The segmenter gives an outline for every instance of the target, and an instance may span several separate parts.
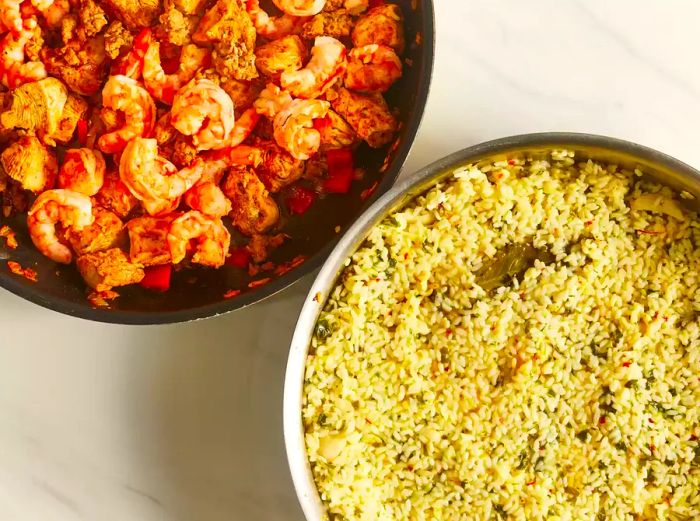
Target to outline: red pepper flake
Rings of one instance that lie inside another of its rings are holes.
[[[244,247],[236,247],[231,250],[229,256],[226,261],[226,264],[237,268],[244,269],[248,267],[250,260],[250,252]]]
[[[508,164],[512,166],[516,164],[516,161],[513,159],[509,159],[508,162]]]
[[[599,420],[599,424],[602,425],[604,425],[606,422],[606,418],[605,416],[601,416]]]
[[[650,444],[649,447],[651,452],[655,452],[656,450],[656,446],[654,444]]]
[[[452,335],[452,330],[451,328],[447,328],[445,332],[446,334],[446,336],[448,336]]]
[[[375,192],[378,186],[378,182],[376,180],[370,187],[366,189],[361,192],[360,197],[363,201],[367,199]]]
[[[171,281],[172,271],[172,265],[168,264],[167,265],[151,266],[144,269],[145,274],[143,279],[141,280],[140,285],[143,288],[158,292],[165,292],[169,290]]]
[[[630,367],[632,362],[630,361],[626,361],[622,363],[623,367]]]
[[[365,422],[368,424],[373,425],[373,424],[369,419],[365,417]]]
[[[636,232],[640,234],[653,235],[662,235],[666,232],[664,231],[660,231],[641,229],[637,229]]]
[[[536,480],[533,480],[527,483],[526,484],[527,486],[531,486],[536,484]]]
[[[654,424],[655,424],[655,420],[654,422],[653,418],[649,417],[648,420],[649,423]]]
[[[449,364],[445,364],[443,369],[444,369],[445,372],[448,372],[450,368],[450,365]]]
[[[403,256],[404,260],[407,260],[409,256],[409,253],[407,252],[403,254],[405,255]]]
[[[286,203],[288,208],[292,214],[301,215],[306,213],[316,199],[316,193],[312,190],[298,185],[290,188],[286,199]]]
[[[0,237],[5,238],[5,242],[7,247],[11,249],[15,249],[19,246],[16,237],[16,235],[10,227],[6,225],[0,226]]]
[[[414,471],[414,469],[413,465],[409,464],[408,463],[407,468],[408,470],[412,472]]]
[[[38,278],[37,273],[33,269],[27,268],[23,268],[18,262],[12,261],[7,261],[7,265],[9,269],[13,274],[21,276],[28,280],[32,282],[37,282]]]
[[[234,298],[235,297],[241,294],[241,292],[242,291],[238,290],[231,289],[224,293],[223,297],[226,299]]]
[[[272,279],[268,277],[269,278],[265,278],[254,281],[251,281],[248,285],[249,288],[256,288],[264,285],[270,282]]]
[[[698,439],[696,435],[692,434],[691,433],[690,440],[693,441],[697,441]]]
[[[592,220],[585,221],[584,225],[588,227],[590,226],[594,223],[593,222]]]
[[[669,317],[668,316],[664,316],[663,318],[664,322],[668,322],[669,321]]]

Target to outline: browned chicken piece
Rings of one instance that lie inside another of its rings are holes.
[[[264,83],[257,80],[244,81],[232,79],[227,79],[221,83],[222,89],[230,96],[234,103],[236,118],[244,111],[251,107],[264,87]]]
[[[201,14],[204,10],[207,4],[207,0],[165,0],[164,5],[166,9],[172,6],[187,15],[196,15]]]
[[[321,145],[320,150],[325,150],[339,148],[348,148],[356,144],[359,140],[357,134],[351,126],[335,111],[329,110],[327,114],[328,124],[321,125],[318,129],[321,137]]]
[[[0,156],[0,166],[6,175],[18,183],[23,189],[35,192],[40,192],[53,187],[58,173],[58,166],[56,158],[52,152],[34,136],[23,136],[3,150]]]
[[[154,129],[153,136],[157,141],[159,146],[169,143],[174,140],[177,135],[177,131],[170,122],[170,112],[166,112],[157,119]]]
[[[253,235],[246,247],[251,256],[251,258],[254,262],[259,263],[264,262],[272,251],[273,250],[281,245],[288,237],[284,234],[276,234],[274,235]]]
[[[382,95],[363,95],[352,92],[344,88],[339,88],[334,94],[334,98],[331,102],[332,107],[341,117],[347,121],[361,139],[365,141],[373,148],[378,148],[390,143],[398,127],[397,121],[391,113]]]
[[[203,16],[192,38],[194,42],[202,45],[213,44],[214,48],[212,56],[213,64],[217,72],[223,77],[232,77],[239,80],[249,80],[259,76],[255,67],[255,55],[256,31],[251,19],[239,1],[218,0],[216,4]]]
[[[28,192],[24,190],[16,183],[11,181],[7,182],[6,187],[2,192],[2,216],[8,218],[14,215],[26,213],[29,208],[29,203]]]
[[[154,25],[158,17],[160,9],[160,0],[103,0],[115,14],[129,29],[134,30]]]
[[[76,263],[79,271],[85,281],[89,286],[98,291],[107,291],[114,287],[140,283],[144,276],[144,272],[141,266],[130,261],[126,253],[117,247],[104,251],[84,254],[78,257]]]
[[[107,58],[103,36],[101,35],[83,42],[72,40],[62,47],[54,49],[45,47],[42,52],[42,58],[49,73],[61,78],[71,90],[78,94],[90,96],[96,93],[101,89],[106,71]]]
[[[318,154],[305,162],[305,170],[302,177],[306,180],[310,181],[316,188],[320,189],[324,182],[328,172],[328,168],[326,156],[325,154]]]
[[[324,6],[323,11],[326,12],[331,12],[339,10],[339,9],[343,9],[344,7],[345,0],[327,0]]]
[[[246,167],[238,167],[230,170],[222,185],[222,189],[227,197],[231,200],[233,208],[230,215],[234,225],[245,235],[249,236],[264,233],[277,223],[279,216],[279,209],[276,203],[253,170]]]
[[[88,108],[87,102],[78,96],[69,94],[60,119],[58,124],[58,128],[52,137],[58,142],[66,143],[72,139],[79,120],[85,118]]]
[[[94,197],[95,201],[101,206],[110,210],[122,219],[125,219],[134,209],[138,205],[138,201],[123,183],[116,172],[109,172],[105,174],[103,186]]]
[[[124,26],[121,21],[115,20],[109,24],[104,34],[104,40],[105,52],[110,59],[114,60],[120,55],[122,48],[126,47],[129,48],[133,45],[133,36]]]
[[[175,139],[173,150],[172,161],[177,167],[181,168],[189,165],[198,157],[198,149],[192,143],[191,138],[178,134]]]
[[[346,38],[351,35],[353,24],[353,20],[351,16],[343,10],[329,12],[323,12],[316,15],[303,25],[302,31],[302,35],[304,39],[312,40],[319,36],[328,36],[336,38]]]
[[[10,108],[0,115],[0,126],[7,129],[18,128],[36,136],[48,145],[55,145],[54,135],[58,129],[64,107],[68,98],[67,88],[58,80],[50,77],[34,82],[27,83],[13,90]]]
[[[256,66],[263,75],[273,78],[277,78],[282,72],[289,71],[295,71],[302,68],[306,54],[306,49],[304,44],[300,37],[296,35],[291,35],[270,42],[260,46],[255,50],[256,62]]]
[[[405,46],[404,27],[404,18],[400,7],[395,4],[385,4],[371,9],[358,19],[352,32],[352,40],[355,47],[359,47],[370,44],[377,44],[386,45],[393,48],[399,55],[402,54]]]
[[[161,25],[158,29],[158,34],[165,41],[178,46],[183,46],[191,42],[191,36],[195,29],[197,22],[197,18],[192,16],[188,16],[174,6],[169,4],[164,10],[159,19]]]
[[[261,163],[257,169],[257,173],[260,179],[271,193],[275,193],[287,186],[293,183],[301,177],[304,171],[304,162],[295,158],[282,148],[272,141],[258,144],[263,151]]]
[[[44,45],[44,39],[42,33],[41,27],[37,25],[33,30],[32,36],[25,46],[24,50],[26,58],[30,61],[41,61],[40,52]]]
[[[78,14],[81,27],[84,32],[85,37],[90,38],[98,34],[106,26],[108,22],[106,14],[102,7],[93,0],[82,0],[78,9]]]
[[[66,238],[77,255],[80,255],[102,251],[113,248],[126,246],[126,241],[127,237],[124,225],[120,218],[114,213],[98,206],[94,205],[92,211],[94,218],[92,225],[81,228],[79,231],[70,229],[66,232]]]
[[[146,216],[137,218],[130,220],[127,224],[130,242],[130,257],[132,262],[147,266],[168,264],[172,262],[170,251],[167,240],[167,237],[172,221],[181,214],[172,214],[164,217],[156,217]]]

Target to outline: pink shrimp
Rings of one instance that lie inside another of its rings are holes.
[[[153,35],[150,28],[143,28],[135,38],[131,49],[128,53],[120,58],[112,65],[111,74],[127,76],[135,80],[141,78],[143,71],[145,54],[148,50],[153,39]]]
[[[259,114],[272,118],[284,108],[291,104],[293,99],[290,94],[273,83],[269,83],[261,92],[259,96],[254,103],[254,107]]]
[[[46,77],[47,73],[44,63],[37,61],[25,62],[25,48],[27,44],[31,39],[33,35],[33,30],[26,28],[17,35],[9,31],[0,41],[0,81],[8,88],[13,89],[25,83],[37,81]]]
[[[176,93],[181,87],[191,81],[199,69],[205,65],[210,55],[209,51],[191,43],[182,48],[178,70],[173,74],[166,74],[161,64],[160,53],[160,44],[156,42],[151,42],[144,57],[143,66],[143,79],[146,88],[154,98],[164,103],[171,104]]]
[[[109,109],[122,112],[125,119],[124,125],[120,128],[107,134],[102,135],[98,140],[98,148],[105,153],[115,153],[124,149],[128,142],[134,138],[147,136],[152,132],[155,125],[156,110],[153,100],[147,91],[134,79],[121,75],[117,75],[109,78],[102,92],[102,98],[103,106]]]
[[[349,52],[345,83],[348,89],[364,92],[385,92],[402,76],[402,62],[392,47],[384,45],[371,44],[360,47],[354,48]]]
[[[256,29],[257,34],[271,40],[275,40],[292,34],[296,34],[300,32],[304,23],[308,20],[308,17],[302,16],[292,16],[288,14],[284,14],[278,17],[272,17],[260,7],[259,0],[245,0],[246,10],[250,16]]]
[[[198,79],[189,83],[176,94],[173,103],[171,113],[171,124],[183,134],[191,136],[193,143],[198,150],[208,150],[226,147],[235,123],[234,105],[229,95],[220,87],[208,79]]]
[[[7,30],[15,34],[19,34],[23,29],[23,20],[20,5],[23,0],[0,0],[0,23]]]
[[[241,114],[235,123],[234,128],[229,138],[228,145],[230,147],[234,147],[239,145],[245,141],[252,133],[256,126],[260,118],[260,114],[253,108],[249,108]]]
[[[273,0],[274,3],[280,10],[289,15],[298,17],[305,16],[313,16],[321,12],[325,5],[327,0]]]
[[[122,181],[136,198],[143,202],[152,203],[150,208],[163,208],[168,206],[166,202],[170,204],[194,186],[202,176],[202,159],[198,159],[189,167],[179,170],[170,162],[158,155],[158,147],[156,139],[136,138],[128,143],[120,159],[119,172]],[[151,213],[148,207],[144,204],[147,210]]]
[[[318,151],[321,140],[320,132],[312,126],[314,119],[321,119],[327,115],[330,105],[327,101],[296,99],[276,115],[273,121],[274,131],[274,138],[278,145],[288,151],[295,159],[304,160],[308,159]]]
[[[230,200],[224,194],[220,187],[214,182],[207,182],[203,183],[199,183],[186,193],[184,197],[184,202],[193,209],[212,217],[223,217],[229,213],[232,208]]]
[[[297,71],[286,71],[281,74],[280,81],[282,88],[287,90],[295,97],[309,99],[321,96],[337,79],[343,75],[346,69],[346,47],[338,40],[331,37],[322,36],[315,39],[314,46],[311,52],[311,58],[305,68]]]
[[[167,236],[167,240],[173,264],[181,262],[187,254],[188,248],[189,250],[194,242],[194,254],[192,258],[192,262],[216,268],[220,267],[224,264],[230,245],[230,234],[220,219],[207,216],[200,212],[192,210],[181,215],[172,222]]]
[[[75,230],[79,230],[93,223],[92,204],[90,198],[85,195],[68,190],[56,189],[45,191],[38,196],[28,213],[27,224],[32,241],[41,253],[57,263],[70,264],[73,256],[71,250],[59,239],[56,229],[57,225]]]
[[[65,152],[64,161],[58,175],[58,184],[59,188],[65,188],[89,196],[95,195],[103,185],[106,168],[105,160],[99,151],[87,148],[71,149]]]

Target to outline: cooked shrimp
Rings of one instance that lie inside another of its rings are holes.
[[[5,29],[14,33],[15,34],[19,34],[23,28],[23,20],[20,7],[22,0],[0,0],[0,22]]]
[[[306,67],[297,71],[286,71],[280,75],[280,83],[282,87],[290,92],[292,96],[307,99],[315,98],[323,94],[346,70],[346,47],[338,40],[331,37],[322,36],[316,38],[311,53],[311,58]]]
[[[208,79],[197,79],[183,87],[175,96],[171,112],[171,124],[183,134],[191,136],[195,147],[199,150],[219,149],[225,147],[235,124],[234,105],[229,95],[220,87]]]
[[[158,147],[156,139],[134,138],[125,148],[120,160],[119,169],[120,178],[136,198],[143,202],[171,202],[182,195],[198,182],[202,174],[201,159],[196,160],[192,166],[179,170],[171,163],[158,155]]]
[[[8,88],[13,89],[25,83],[37,81],[46,77],[47,73],[46,69],[43,63],[39,61],[33,61],[25,62],[25,48],[28,43],[33,37],[33,31],[25,27],[18,35],[8,31],[0,41],[0,81]]]
[[[362,47],[353,48],[349,53],[345,84],[348,89],[364,92],[385,92],[402,76],[402,62],[392,47],[384,45],[370,44]]]
[[[168,104],[172,104],[175,94],[182,86],[191,81],[199,69],[204,66],[210,54],[208,50],[200,48],[193,44],[186,45],[182,48],[178,70],[172,74],[166,74],[161,64],[160,53],[160,44],[156,42],[151,42],[145,55],[143,63],[143,79],[146,88],[155,99]]]
[[[141,202],[142,206],[150,216],[165,216],[175,211],[180,205],[181,201],[181,197],[178,197],[171,200],[165,199],[152,199],[154,200],[145,199]]]
[[[121,111],[124,116],[124,123],[122,127],[100,137],[97,143],[100,150],[106,153],[115,153],[123,150],[129,141],[137,137],[142,137],[151,133],[154,127],[156,111],[153,100],[147,91],[134,79],[121,75],[117,75],[109,78],[102,92],[102,98],[103,106],[114,111]]]
[[[56,28],[60,26],[65,16],[70,12],[71,6],[69,0],[56,0],[44,3],[45,6],[40,7],[35,4],[35,6],[41,13],[45,19],[47,24],[51,28]]]
[[[246,9],[252,20],[256,30],[257,34],[271,40],[278,39],[292,34],[296,34],[300,32],[304,23],[307,21],[308,17],[294,16],[287,14],[277,17],[272,17],[260,7],[259,0],[246,0]]]
[[[352,40],[355,47],[361,47],[370,44],[377,44],[391,46],[399,55],[403,52],[405,45],[404,29],[403,24],[404,18],[401,9],[398,5],[392,3],[389,3],[372,8],[358,19],[352,33]]]
[[[224,264],[230,245],[230,234],[220,219],[207,216],[200,212],[192,210],[173,220],[167,238],[173,264],[182,262],[193,242],[194,250],[192,262],[216,268],[220,267]]]
[[[38,196],[28,213],[27,223],[31,239],[38,250],[53,261],[69,265],[73,256],[69,247],[62,243],[57,234],[56,225],[77,230],[90,225],[93,221],[92,204],[89,197],[69,190],[59,189],[45,191]]]
[[[216,183],[212,182],[206,182],[204,183],[199,183],[184,195],[184,201],[189,207],[202,213],[212,217],[223,217],[229,213],[232,207],[230,201]]]
[[[260,118],[260,114],[253,107],[243,112],[240,117],[236,120],[233,131],[231,133],[227,146],[234,147],[239,145],[248,138],[255,128]]]
[[[142,75],[144,64],[144,58],[153,40],[153,35],[150,28],[144,28],[134,39],[132,47],[129,52],[114,63],[111,72],[112,75],[124,75],[137,81]]]
[[[330,105],[327,101],[297,99],[275,116],[274,121],[274,137],[277,144],[288,151],[294,158],[302,160],[308,159],[317,152],[321,141],[319,131],[313,127],[313,120],[323,118],[327,115]]]
[[[282,11],[288,15],[300,17],[303,16],[312,16],[317,14],[322,11],[326,3],[326,0],[273,0],[274,4]]]
[[[90,196],[96,195],[103,185],[106,168],[105,160],[100,152],[96,150],[85,148],[73,149],[66,151],[63,163],[58,175],[58,184],[59,188],[67,189]]]
[[[259,114],[266,116],[269,118],[274,118],[281,110],[290,105],[293,99],[289,92],[281,89],[273,83],[269,83],[261,92],[259,96],[254,103],[254,107]]]

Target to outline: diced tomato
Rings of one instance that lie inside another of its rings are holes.
[[[226,261],[226,264],[233,266],[237,268],[245,269],[248,267],[250,260],[250,253],[246,248],[242,247],[238,247],[232,249],[229,256]]]
[[[76,135],[77,139],[81,146],[85,146],[87,142],[88,126],[88,121],[82,118],[78,120],[76,127]]]
[[[144,269],[145,275],[140,284],[141,287],[151,290],[161,292],[167,291],[170,287],[172,271],[172,265],[168,264],[169,265],[163,265],[147,267]]]
[[[351,184],[354,177],[354,161],[351,149],[334,149],[327,151],[328,175],[324,185],[325,190],[330,193],[347,193],[350,189]]]
[[[305,213],[312,205],[316,198],[315,192],[307,188],[300,186],[293,186],[290,190],[286,200],[287,205],[291,213],[301,215]]]

